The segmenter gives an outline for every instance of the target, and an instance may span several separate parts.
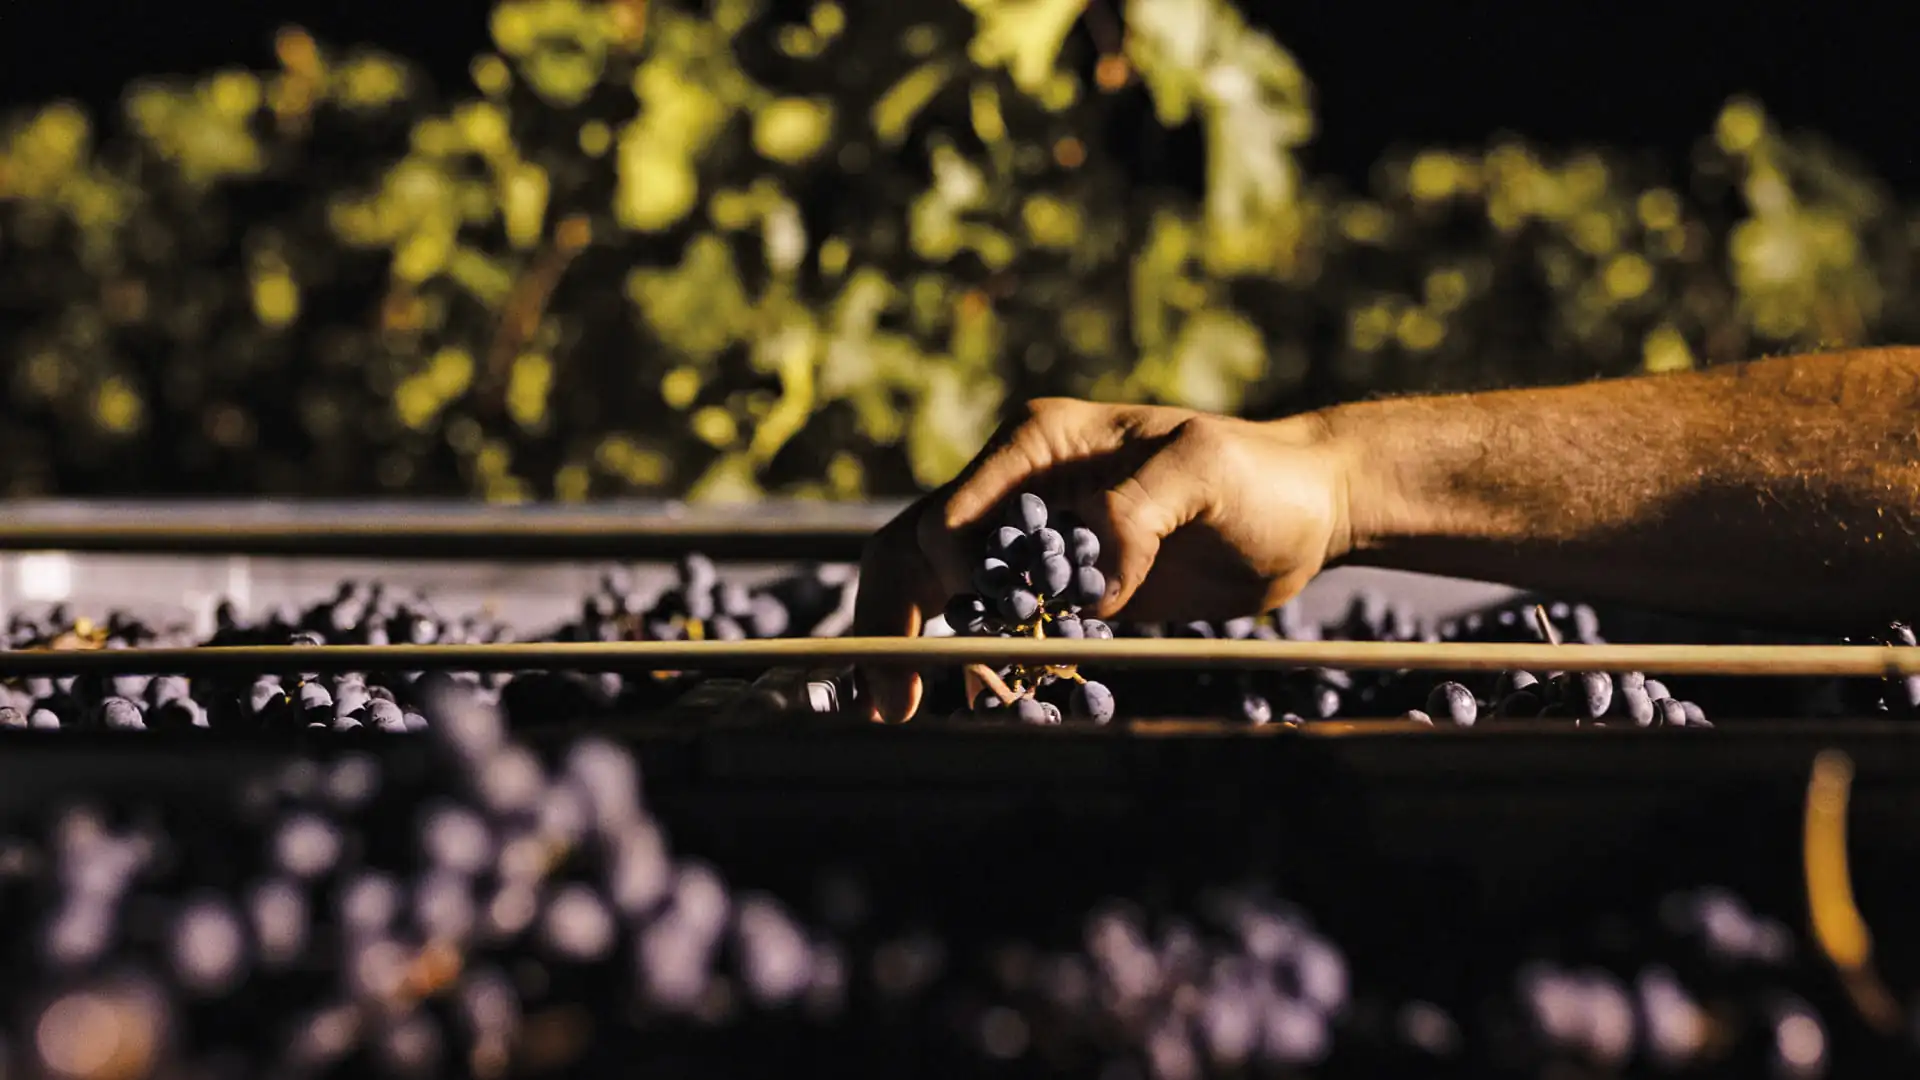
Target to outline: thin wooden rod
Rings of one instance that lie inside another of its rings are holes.
[[[649,518],[599,520],[536,516],[523,519],[385,518],[323,522],[144,523],[121,521],[96,524],[36,523],[0,525],[0,551],[57,551],[100,554],[219,555],[454,560],[618,559],[635,561],[669,559],[695,551],[727,561],[856,561],[874,526],[864,519],[841,522],[751,520],[727,523]]]
[[[1533,643],[1425,643],[1168,639],[875,638],[798,638],[729,642],[536,643],[410,646],[218,647],[76,651],[0,652],[0,674],[154,673],[283,670],[498,670],[564,669],[710,670],[799,665],[818,667],[870,664],[932,668],[970,664],[1076,664],[1099,668],[1255,669],[1317,667],[1451,671],[1560,670],[1639,671],[1674,675],[1875,677],[1920,674],[1920,649],[1870,646],[1553,645]]]

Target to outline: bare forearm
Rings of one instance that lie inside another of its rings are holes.
[[[1695,373],[1607,381],[1560,388],[1370,402],[1336,408],[1321,415],[1348,477],[1349,562],[1457,575],[1669,607],[1824,624],[1847,623],[1920,611],[1920,350],[1911,347],[1780,358]]]

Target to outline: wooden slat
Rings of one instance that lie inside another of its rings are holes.
[[[1456,671],[1546,670],[1643,671],[1672,675],[1877,677],[1920,673],[1920,649],[1866,646],[1559,645],[1166,639],[1074,640],[1052,639],[847,637],[720,642],[537,643],[410,646],[222,647],[0,653],[0,674],[154,673],[279,670],[723,670],[782,666],[900,665],[931,669],[977,663],[1207,670],[1319,667]]]

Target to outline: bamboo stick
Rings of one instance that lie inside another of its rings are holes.
[[[660,516],[538,516],[400,515],[313,521],[144,522],[136,520],[105,520],[97,522],[20,522],[0,524],[0,550],[169,555],[226,555],[509,560],[579,558],[642,560],[671,558],[697,551],[718,559],[855,561],[877,523],[863,519],[815,521],[784,519],[683,519]]]
[[[970,664],[1085,665],[1091,668],[1252,669],[1323,667],[1454,671],[1547,670],[1644,671],[1671,675],[1875,677],[1920,674],[1920,649],[1872,646],[1554,645],[1535,643],[1431,643],[1169,639],[1070,640],[1066,639],[845,637],[738,641],[350,646],[238,646],[110,650],[0,652],[0,675],[310,670],[721,670],[800,664],[812,667],[871,665],[930,669]]]

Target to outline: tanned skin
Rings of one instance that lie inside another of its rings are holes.
[[[1096,614],[1151,620],[1222,619],[1284,604],[1324,567],[1348,563],[1447,574],[1584,597],[1808,627],[1859,627],[1920,609],[1920,348],[1886,348],[1775,358],[1687,373],[1600,381],[1576,386],[1372,401],[1257,423],[1180,409],[1047,399],[1030,403],[954,481],[915,503],[873,537],[863,562],[856,633],[913,636],[953,593],[967,589],[972,558],[1008,498],[1028,489],[1079,515],[1102,537],[1109,592]],[[913,673],[877,668],[862,673],[877,720],[902,721],[917,711],[922,685]]]

